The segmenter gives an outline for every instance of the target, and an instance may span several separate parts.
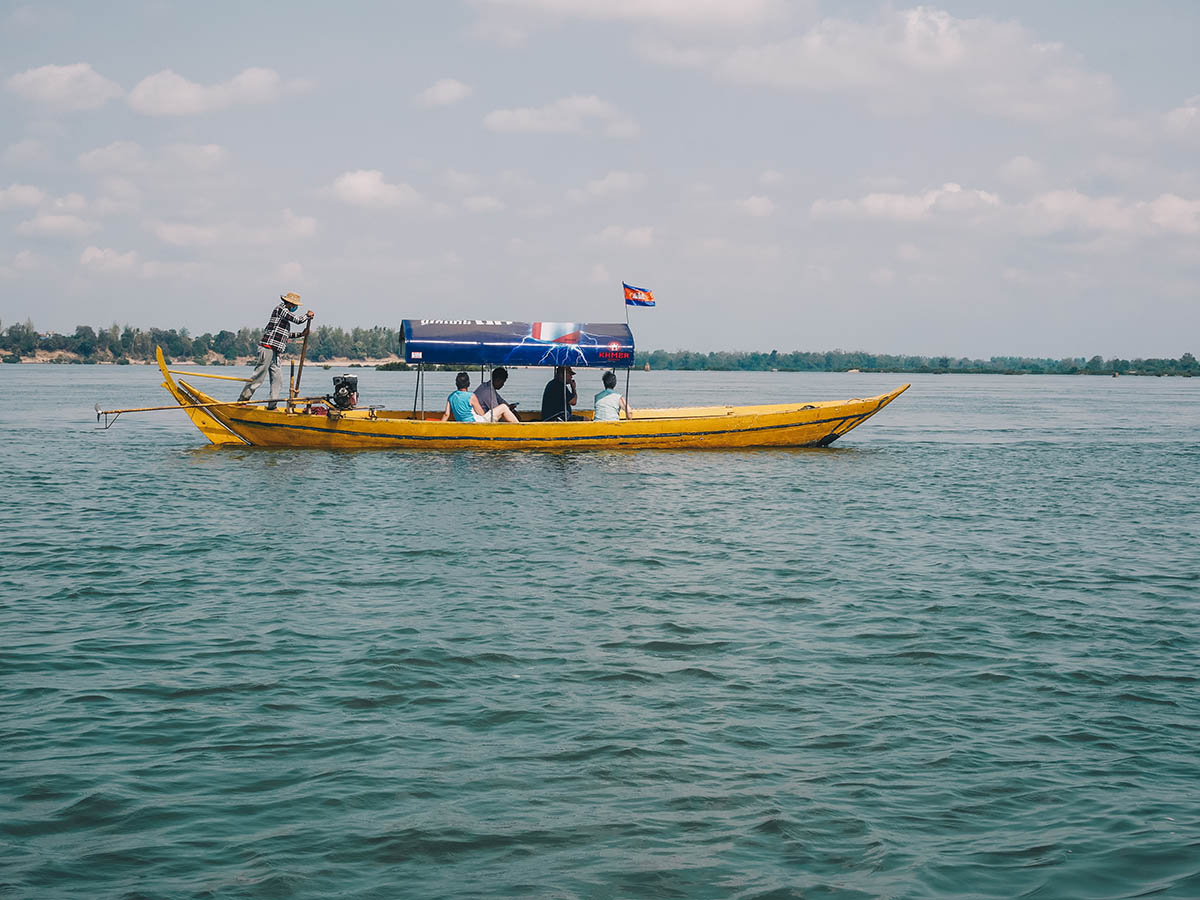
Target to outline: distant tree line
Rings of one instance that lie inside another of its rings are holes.
[[[991,357],[986,360],[962,358],[871,354],[859,351],[791,352],[699,352],[655,350],[637,353],[637,367],[648,363],[653,370],[766,371],[880,372],[899,373],[1157,375],[1200,375],[1200,366],[1192,353],[1185,353],[1178,359],[1065,358]],[[220,364],[256,354],[262,329],[249,327],[191,336],[187,329],[139,329],[128,325],[103,328],[79,325],[71,335],[37,333],[31,321],[0,328],[0,359],[14,363],[39,351],[64,351],[83,363],[153,361],[156,344],[169,359]],[[402,353],[402,331],[383,327],[345,329],[320,325],[310,334],[307,357],[316,363],[338,357],[352,359],[380,358]],[[407,368],[403,363],[392,363],[389,368]]]
[[[262,332],[261,328],[244,327],[235,332],[226,330],[192,336],[187,329],[138,329],[128,325],[103,328],[80,325],[69,335],[55,333],[39,334],[30,321],[0,329],[0,354],[6,362],[17,362],[21,356],[32,356],[37,351],[65,351],[84,363],[145,361],[154,360],[156,346],[161,346],[165,355],[172,360],[187,360],[220,364],[256,354]],[[403,338],[399,330],[381,327],[344,329],[330,326],[319,326],[310,333],[306,358],[318,362],[338,357],[357,359],[386,357],[398,353]]]
[[[962,358],[871,354],[861,351],[789,352],[707,352],[655,350],[647,354],[638,354],[638,366],[647,361],[652,369],[734,371],[811,371],[844,372],[854,369],[865,372],[949,374],[1079,374],[1110,375],[1117,374],[1156,375],[1200,375],[1200,366],[1192,353],[1185,353],[1178,359],[1105,359],[1100,356],[1061,359],[993,356],[986,360]]]

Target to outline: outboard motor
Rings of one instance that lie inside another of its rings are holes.
[[[329,400],[338,410],[349,410],[356,407],[358,400],[358,379],[356,375],[343,374],[343,375],[333,377],[334,391]]]

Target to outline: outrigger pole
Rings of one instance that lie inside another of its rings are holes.
[[[179,370],[168,369],[167,371],[173,374],[187,375],[188,376],[237,381],[240,382],[248,382],[252,379],[241,377],[206,373],[190,372]]]
[[[215,401],[210,403],[185,405],[174,405],[106,410],[100,409],[99,403],[94,405],[98,423],[102,415],[105,418],[104,430],[108,429],[121,414],[148,411],[203,409],[221,406],[245,406],[277,402],[269,400],[255,401]],[[313,396],[315,397],[293,398],[297,402],[313,402],[325,400],[325,396]],[[112,415],[112,420],[107,419]]]

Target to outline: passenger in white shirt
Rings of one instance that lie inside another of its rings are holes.
[[[623,396],[614,390],[617,380],[614,372],[610,371],[603,374],[602,381],[605,389],[594,396],[594,421],[615,421],[620,418],[619,411],[624,411],[626,419],[632,419],[632,413]]]

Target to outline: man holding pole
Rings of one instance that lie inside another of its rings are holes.
[[[279,356],[285,349],[288,342],[301,335],[290,333],[290,324],[305,325],[305,335],[315,314],[310,308],[304,317],[296,313],[301,296],[293,291],[281,296],[281,301],[272,312],[259,345],[258,364],[250,380],[239,396],[239,402],[248,401],[269,373],[270,383],[270,401],[266,408],[272,410],[276,408],[282,386],[279,364]]]

